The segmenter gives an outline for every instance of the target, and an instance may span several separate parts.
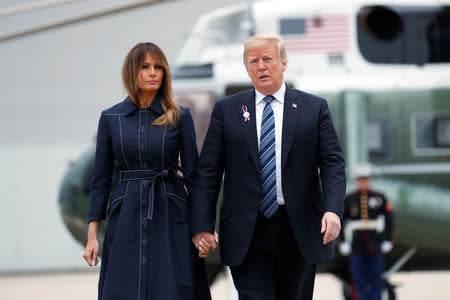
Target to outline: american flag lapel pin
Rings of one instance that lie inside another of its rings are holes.
[[[297,109],[297,104],[296,103],[292,103],[292,108]]]

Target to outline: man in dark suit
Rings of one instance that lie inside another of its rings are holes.
[[[222,181],[224,181],[223,198],[221,205],[219,238],[221,262],[231,268],[234,283],[241,299],[270,300],[312,299],[316,263],[331,259],[334,255],[333,240],[339,235],[345,194],[345,165],[342,152],[326,101],[321,98],[287,87],[283,75],[288,65],[283,43],[276,35],[258,35],[246,40],[244,47],[244,64],[255,88],[225,98],[215,104],[199,161],[197,182],[191,200],[191,227],[194,235],[193,240],[201,256],[206,256],[216,245],[214,231],[216,204]]]

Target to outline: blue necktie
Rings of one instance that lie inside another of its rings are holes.
[[[259,208],[261,213],[266,217],[270,219],[277,210],[278,207],[277,202],[276,179],[275,131],[274,114],[270,103],[276,98],[270,95],[263,98],[266,103],[263,112],[261,125],[260,148],[260,154],[261,178],[262,184],[262,197]]]

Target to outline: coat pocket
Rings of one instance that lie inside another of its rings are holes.
[[[190,214],[190,207],[186,190],[184,186],[180,184],[170,183],[164,184],[165,192],[171,201],[171,216],[172,220],[176,223],[186,224],[189,222]]]
[[[111,216],[115,210],[119,207],[126,195],[127,195],[129,182],[119,182],[114,188],[112,193],[111,194],[108,209],[108,216]]]

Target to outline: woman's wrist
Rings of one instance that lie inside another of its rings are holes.
[[[98,237],[97,238],[97,233],[89,233],[88,236],[88,242],[93,241],[97,241]]]
[[[88,241],[97,241],[98,233],[100,222],[101,221],[92,221],[89,223],[88,234]]]

